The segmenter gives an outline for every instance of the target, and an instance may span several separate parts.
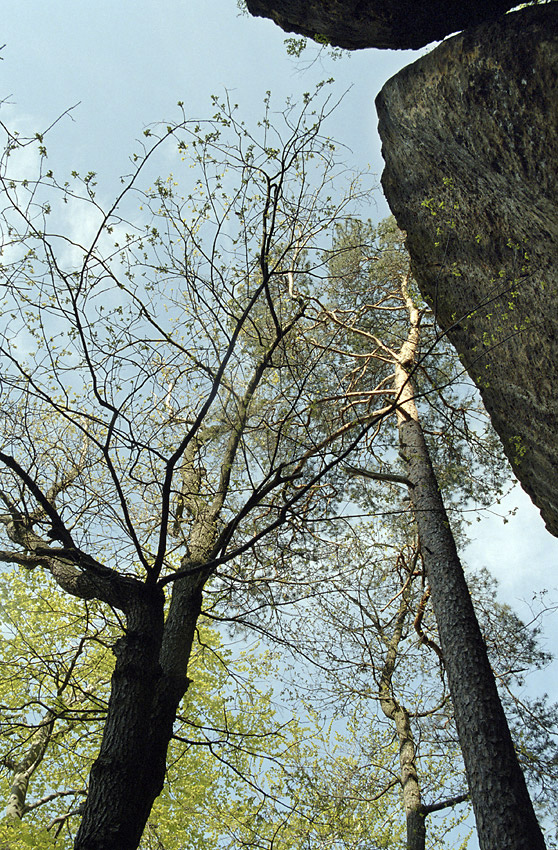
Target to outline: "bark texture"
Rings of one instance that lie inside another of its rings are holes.
[[[407,839],[406,850],[425,850],[426,828],[416,761],[416,747],[408,711],[393,695],[392,681],[404,624],[408,615],[409,583],[404,589],[393,633],[387,642],[385,662],[381,673],[379,693],[381,710],[395,724],[399,747],[401,788],[406,819]]]
[[[312,38],[318,35],[326,38],[331,44],[352,50],[369,47],[384,48],[419,48],[432,41],[440,40],[449,34],[497,16],[512,8],[515,3],[508,0],[470,0],[466,3],[455,0],[428,0],[418,3],[413,0],[247,0],[248,9],[253,15],[270,18],[286,31],[298,33]]]
[[[454,37],[389,80],[376,100],[386,165],[381,184],[400,227],[406,231],[413,271],[421,289],[478,387],[518,479],[540,510],[550,532],[558,536],[558,399],[555,390],[558,374],[558,123],[558,3],[523,9]]]
[[[28,747],[22,758],[17,761],[6,760],[5,764],[12,772],[10,792],[4,814],[5,818],[14,820],[23,818],[27,810],[26,801],[30,781],[34,772],[40,764],[46,752],[52,733],[55,717],[51,712],[47,711],[40,724],[30,739]]]
[[[410,495],[419,533],[422,554],[429,582],[444,660],[477,828],[481,850],[542,850],[545,845],[516,755],[487,654],[485,645],[472,603],[415,404],[411,374],[419,338],[419,314],[408,295],[406,299],[410,318],[409,338],[402,347],[396,368],[394,387],[397,393],[400,450],[411,486]]]
[[[161,793],[164,784],[167,751],[178,706],[188,687],[186,672],[196,624],[201,608],[201,588],[206,577],[200,574],[196,580],[188,578],[177,582],[167,619],[163,621],[164,593],[138,582],[125,607],[127,624],[126,635],[115,645],[116,665],[112,679],[108,713],[100,751],[91,771],[90,786],[79,831],[74,845],[76,850],[136,850],[155,798]]]

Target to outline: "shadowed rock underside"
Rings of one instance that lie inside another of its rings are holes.
[[[370,47],[401,49],[416,49],[467,27],[473,26],[502,14],[518,3],[508,0],[424,0],[418,4],[415,0],[247,0],[248,9],[255,16],[269,17],[284,30],[313,38],[317,36],[325,37],[331,44],[352,50]]]

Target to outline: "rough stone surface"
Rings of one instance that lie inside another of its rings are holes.
[[[523,9],[449,39],[427,55],[401,71],[386,84],[376,100],[386,166],[381,183],[401,229],[405,230],[418,284],[480,390],[518,479],[540,509],[549,531],[558,534],[558,3]]]
[[[313,38],[317,35],[325,37],[331,44],[352,50],[369,47],[403,49],[416,49],[436,40],[441,40],[449,34],[480,23],[502,14],[517,4],[516,0],[407,0],[247,0],[248,9],[255,16],[268,17],[285,30]]]

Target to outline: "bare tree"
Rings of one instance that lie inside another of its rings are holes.
[[[371,791],[388,796],[395,783],[407,826],[407,850],[424,850],[425,846],[446,847],[446,831],[469,812],[466,806],[455,814],[452,807],[470,800],[446,675],[422,557],[408,508],[370,522],[358,522],[338,543],[337,559],[347,564],[343,577],[332,577],[332,557],[314,567],[313,588],[314,598],[295,603],[283,614],[283,636],[297,651],[312,661],[306,677],[298,670],[288,688],[302,704],[308,700],[323,718],[334,716],[339,724],[352,717],[359,717],[359,736],[353,740],[354,780],[330,792],[342,799],[370,796]],[[542,811],[554,803],[557,781],[555,736],[557,725],[556,708],[544,699],[525,705],[522,686],[525,672],[547,665],[550,657],[538,647],[536,624],[526,625],[509,608],[496,602],[496,584],[484,570],[468,575],[468,582],[500,693],[512,730],[522,769],[526,771],[535,800]],[[431,822],[430,814],[447,811],[449,818]],[[370,487],[377,498],[385,483],[374,482]]]
[[[316,519],[331,512],[328,498],[318,499],[332,471],[391,405],[339,417],[334,393],[323,391],[323,351],[308,342],[307,290],[328,274],[322,258],[335,222],[343,219],[363,195],[357,181],[339,164],[334,144],[320,132],[330,107],[307,98],[302,109],[272,115],[269,99],[255,135],[237,117],[234,105],[215,101],[215,117],[210,122],[181,121],[162,130],[145,130],[146,140],[113,203],[103,205],[94,173],[59,182],[48,166],[44,135],[37,136],[38,175],[16,176],[19,158],[33,144],[8,132],[0,176],[4,199],[2,280],[4,317],[1,336],[3,424],[0,523],[4,538],[0,560],[51,573],[61,591],[112,607],[123,625],[113,649],[116,661],[100,751],[92,769],[75,847],[81,850],[136,849],[153,803],[163,787],[167,749],[179,706],[188,686],[188,663],[205,584],[219,567],[247,553],[279,528],[300,531],[299,517],[312,511]],[[160,179],[155,168],[155,155],[165,149],[177,177]]]

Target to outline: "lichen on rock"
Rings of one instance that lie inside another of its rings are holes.
[[[382,179],[383,189],[400,227],[407,232],[407,242],[418,284],[479,389],[519,481],[537,504],[550,531],[558,536],[558,178],[558,7],[557,3],[525,8],[455,36],[391,78],[376,99],[386,167]]]

